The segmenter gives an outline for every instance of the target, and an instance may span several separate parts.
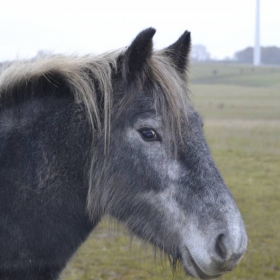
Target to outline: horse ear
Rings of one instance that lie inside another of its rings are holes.
[[[125,53],[124,60],[124,66],[125,76],[127,77],[133,78],[142,73],[148,61],[152,54],[153,48],[153,44],[152,39],[156,31],[154,28],[148,28],[139,33],[137,36],[128,48]]]
[[[174,65],[179,72],[184,73],[187,69],[188,60],[191,47],[191,34],[189,31],[185,31],[179,39],[173,44],[168,47],[164,50],[165,54],[170,57]]]

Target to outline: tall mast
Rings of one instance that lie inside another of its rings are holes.
[[[259,66],[261,63],[261,55],[260,38],[260,0],[256,0],[256,18],[255,35],[255,39],[254,56],[254,64],[255,66]]]

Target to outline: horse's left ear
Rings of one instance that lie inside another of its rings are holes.
[[[128,48],[125,53],[124,60],[124,73],[127,78],[137,78],[138,75],[143,73],[145,67],[148,63],[148,61],[152,54],[153,48],[153,44],[152,39],[156,31],[154,28],[148,28],[139,33],[137,36]]]
[[[173,44],[168,47],[164,50],[165,54],[170,57],[174,65],[179,72],[184,73],[187,69],[187,67],[189,55],[191,48],[191,34],[189,31],[185,31],[179,39]]]

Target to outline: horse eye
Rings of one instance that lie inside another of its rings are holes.
[[[141,128],[139,131],[140,134],[142,138],[146,141],[155,141],[160,140],[157,134],[153,129],[147,128]]]

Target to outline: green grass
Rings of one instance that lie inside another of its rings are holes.
[[[194,104],[203,116],[205,134],[216,162],[225,180],[232,192],[243,216],[246,226],[249,239],[248,251],[236,269],[221,279],[255,280],[264,279],[280,280],[280,274],[280,108],[280,69],[265,67],[252,70],[250,66],[243,66],[203,64],[193,66],[191,84]],[[107,219],[96,229],[74,257],[61,276],[61,280],[93,280],[164,279],[174,279],[179,280],[186,279],[182,271],[178,271],[174,278],[166,260],[159,257],[155,260],[152,248],[148,245],[144,245],[136,239],[131,244],[131,240],[120,225],[120,230],[110,227]],[[217,72],[214,77],[213,70]]]
[[[190,86],[191,91],[193,94],[193,99],[196,106],[204,117],[207,119],[225,119],[234,120],[238,119],[247,120],[266,120],[268,119],[275,120],[279,119],[279,100],[280,88],[263,88],[247,87],[228,85],[216,85],[210,84],[208,85],[194,85]]]
[[[216,84],[239,85],[245,86],[264,87],[279,87],[280,85],[279,74],[280,76],[280,67],[266,66],[257,68],[252,66],[244,65],[237,65],[227,64],[201,64],[192,66],[192,71],[190,75],[192,82],[196,84]]]

